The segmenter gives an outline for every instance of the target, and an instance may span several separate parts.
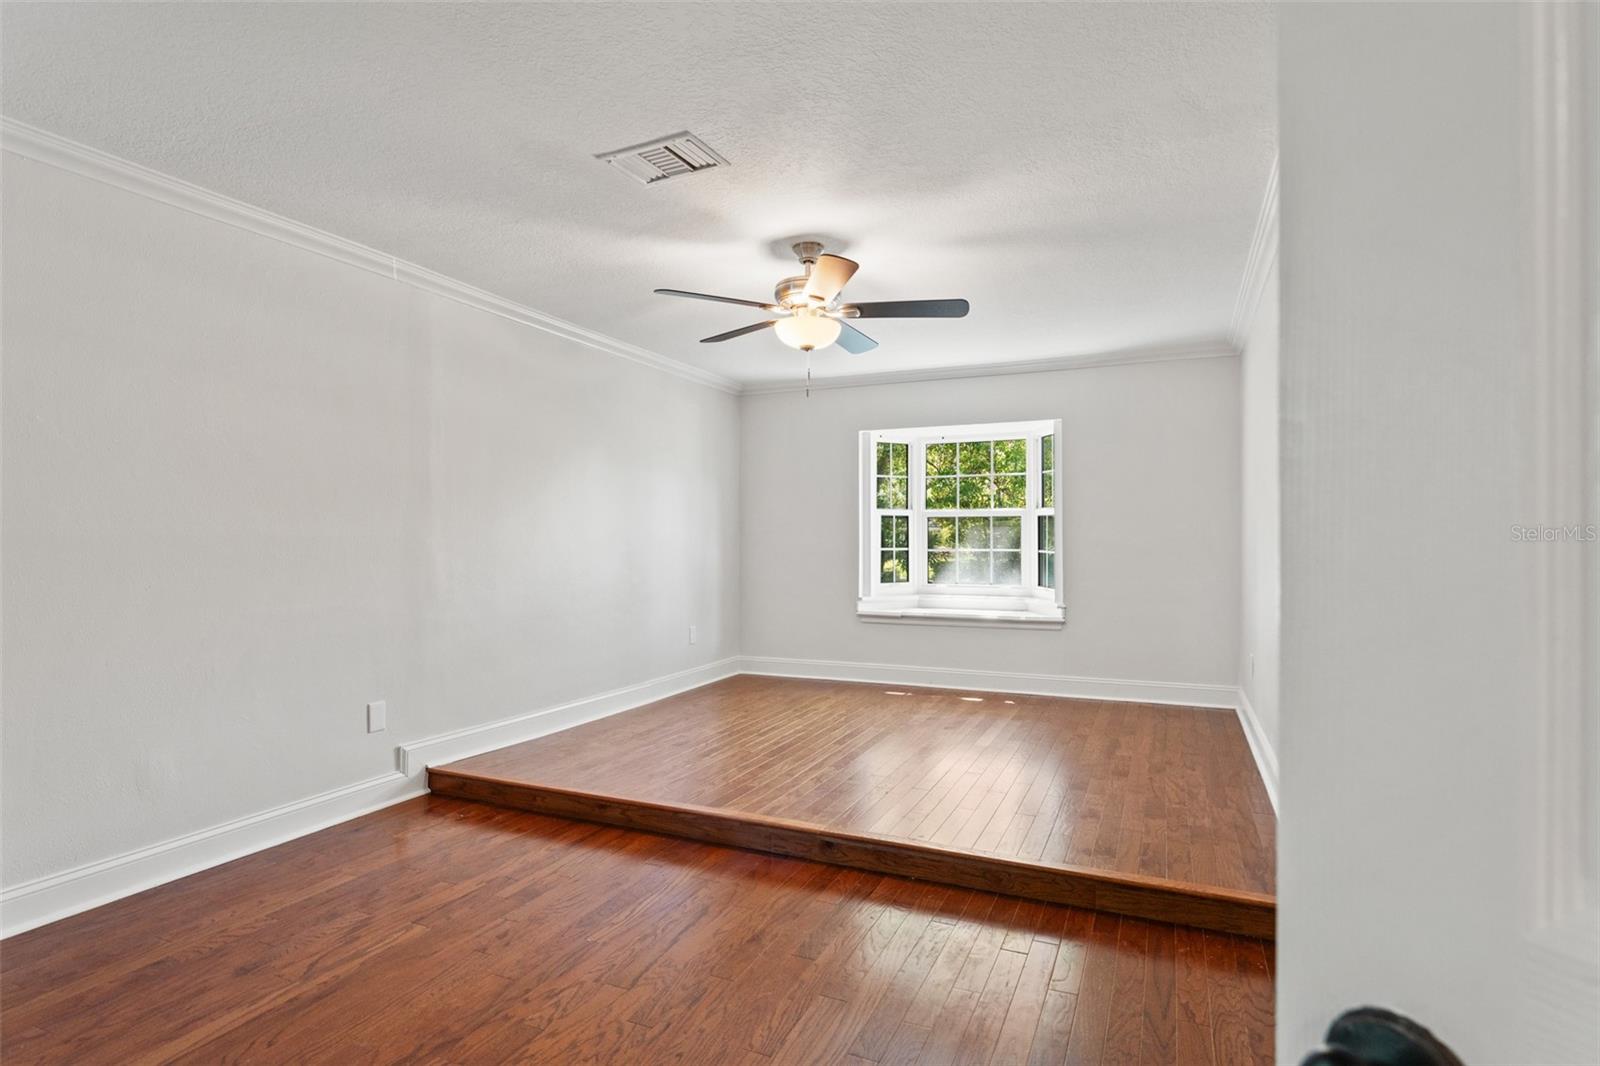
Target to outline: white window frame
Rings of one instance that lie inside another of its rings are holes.
[[[1062,422],[1058,419],[861,431],[859,438],[859,573],[857,615],[862,621],[991,626],[1059,627],[1064,624],[1064,587],[1061,546],[1063,499],[1061,476]],[[1026,438],[1028,450],[1026,504],[1023,508],[927,509],[925,503],[926,446],[933,443]],[[1021,517],[1021,583],[1014,585],[932,585],[927,580],[927,520],[931,517],[987,517]],[[884,442],[908,445],[908,508],[878,509],[876,489],[876,446]],[[881,579],[880,519],[887,515],[907,515],[909,522],[910,582],[885,584]],[[1041,515],[1053,515],[1055,531],[1053,586],[1038,586],[1037,518]],[[1042,439],[1048,435],[1053,440],[1054,505],[1042,509]]]

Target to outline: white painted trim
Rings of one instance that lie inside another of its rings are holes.
[[[1052,607],[1055,615],[1032,614],[1024,612],[972,611],[949,609],[913,607],[899,608],[870,608],[857,606],[857,619],[863,623],[978,628],[1011,628],[1028,630],[1061,629],[1065,623],[1059,608]]]
[[[1596,296],[1600,233],[1596,135],[1600,137],[1600,12],[1591,5],[1531,5],[1521,10],[1523,46],[1524,176],[1528,187],[1524,269],[1531,314],[1522,357],[1529,369],[1534,401],[1526,421],[1537,429],[1522,486],[1524,511],[1557,523],[1593,521],[1600,507],[1600,300]],[[1588,544],[1548,544],[1528,556],[1528,598],[1538,665],[1524,715],[1536,732],[1522,819],[1536,854],[1525,907],[1512,1025],[1532,1062],[1593,1063],[1600,1060],[1600,1035],[1595,1005],[1600,1002],[1600,882],[1584,854],[1600,828],[1591,788],[1600,764],[1592,739],[1600,717],[1600,576]]]
[[[1237,714],[1242,729],[1248,742],[1259,774],[1267,793],[1275,815],[1278,811],[1278,761],[1276,753],[1268,739],[1264,729],[1244,689],[1240,687],[1238,691]]]
[[[19,885],[0,890],[0,935],[9,936],[256,852],[422,794],[426,788],[395,770],[386,774]]]
[[[803,678],[1040,695],[1129,702],[1169,704],[1235,710],[1238,687],[1231,685],[1147,681],[884,664],[752,656],[741,656],[739,672],[754,675]]]
[[[397,748],[400,770],[407,775],[421,774],[430,765],[439,765],[564,730],[738,674],[738,658],[729,658],[531,713],[431,737]]]
[[[733,675],[738,660],[729,658],[529,714],[426,738],[396,749],[398,770],[35,880],[0,889],[0,936],[9,936],[122,898],[426,793],[425,765],[450,761],[582,724]]]
[[[8,117],[0,116],[0,150],[84,177],[349,265],[401,281],[414,287],[693,382],[730,393],[755,395],[804,391],[805,382],[745,384],[553,316],[341,236],[302,223]],[[1064,354],[1022,361],[853,375],[811,381],[814,390],[862,387],[881,384],[973,378],[1229,356],[1239,351],[1232,339],[1217,338],[1190,344],[1151,346],[1096,353]],[[1275,252],[1276,244],[1276,162],[1271,185]]]
[[[1229,341],[1236,350],[1243,351],[1248,338],[1249,328],[1265,289],[1266,282],[1278,257],[1279,235],[1279,160],[1275,152],[1247,258],[1230,326]]]
[[[96,181],[365,270],[402,281],[413,287],[675,376],[726,392],[739,393],[739,385],[730,379],[575,324],[353,241],[246,203],[21,122],[0,115],[0,149]]]
[[[847,375],[804,382],[756,383],[745,384],[739,391],[745,395],[763,395],[884,385],[1013,375],[1234,356],[1239,354],[1239,349],[1225,338],[1186,345],[1152,346],[1083,354],[1065,354],[1031,360]]]

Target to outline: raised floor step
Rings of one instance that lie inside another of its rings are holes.
[[[863,833],[749,812],[609,794],[484,775],[449,766],[429,769],[429,789],[438,794],[546,814],[824,862],[853,868],[1272,940],[1275,929],[1275,899],[1264,894],[1069,865],[1027,861],[942,847],[912,840]]]

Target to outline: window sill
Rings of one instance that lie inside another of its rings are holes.
[[[992,628],[1058,629],[1064,627],[1064,611],[1052,605],[1047,608],[1022,610],[1000,610],[942,607],[903,606],[860,602],[857,608],[858,619],[864,622]]]

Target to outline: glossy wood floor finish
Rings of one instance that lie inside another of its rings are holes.
[[[431,788],[444,794],[929,879],[1259,936],[1272,936],[1275,820],[1235,717],[1216,710],[740,676],[587,725],[430,770]]]
[[[7,1063],[505,1063],[923,1063],[933,1066],[986,1063],[1266,1064],[1271,1057],[1272,955],[1264,942],[1057,906],[426,796],[0,943],[0,1057]]]

